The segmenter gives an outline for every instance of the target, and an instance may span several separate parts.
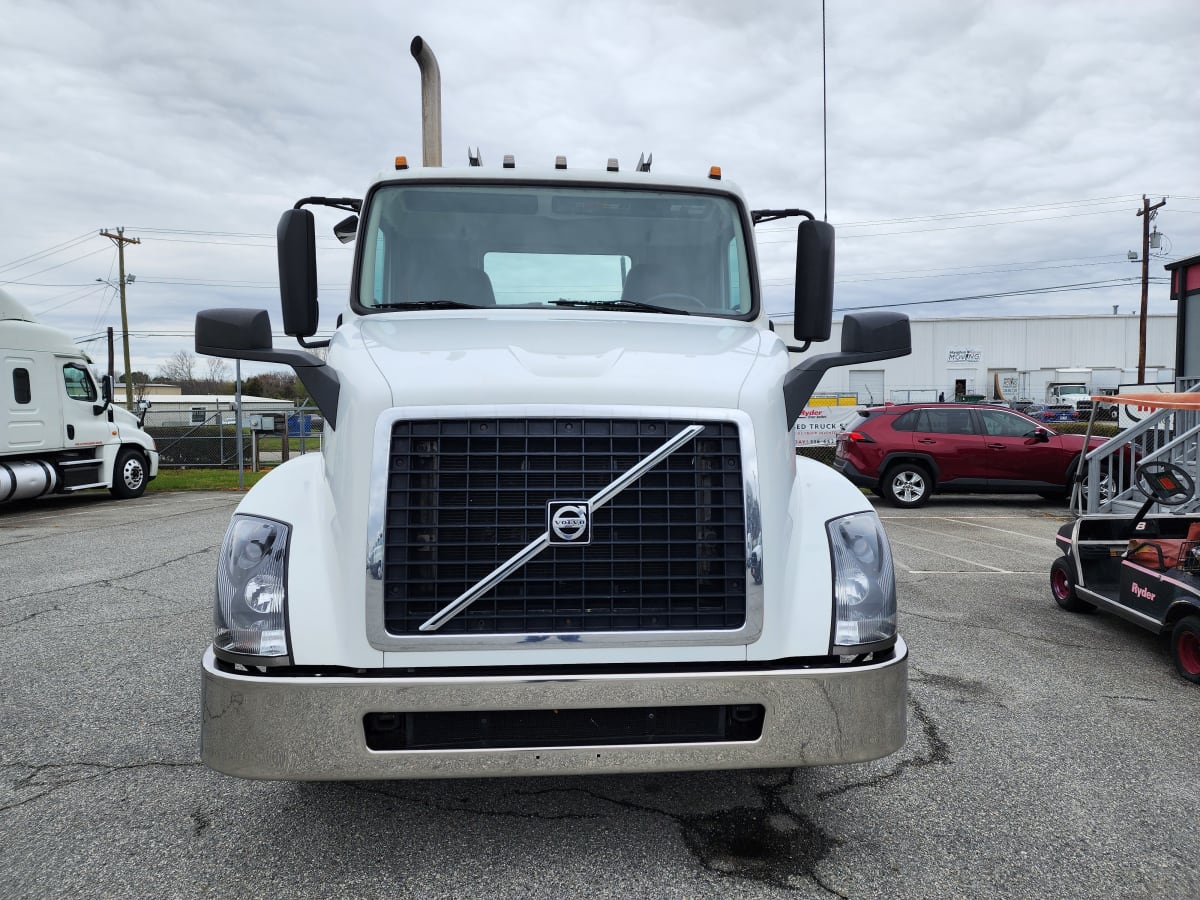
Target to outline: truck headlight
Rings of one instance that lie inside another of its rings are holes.
[[[234,515],[224,538],[218,565],[216,592],[214,650],[239,656],[262,657],[286,657],[289,653],[286,625],[286,567],[290,528],[286,524],[256,516]]]
[[[862,646],[894,640],[897,630],[897,604],[893,563],[889,544],[877,514],[873,510],[840,517],[826,524],[833,558],[834,592],[834,623],[832,641],[835,651],[865,652]]]

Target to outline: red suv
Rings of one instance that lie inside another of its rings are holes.
[[[860,417],[837,438],[836,468],[856,485],[869,488],[898,507],[920,507],[935,492],[1036,493],[1048,498],[1064,497],[1084,447],[1083,435],[1060,434],[1027,416],[1010,409],[980,404],[935,403],[894,405],[860,410]],[[1093,436],[1089,449],[1102,445],[1107,438]]]

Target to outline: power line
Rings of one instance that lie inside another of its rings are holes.
[[[1048,211],[1081,206],[1114,205],[1137,199],[1135,195],[1116,195],[1108,198],[1098,198],[1070,201],[1060,201],[1048,203],[949,213],[928,214],[907,217],[840,223],[838,228],[857,227],[871,227],[883,225],[965,218],[975,218],[987,216],[1016,214],[1041,210]],[[795,230],[783,225],[757,229],[761,232]]]
[[[177,243],[217,245],[222,246],[239,246],[259,248],[276,248],[276,236],[267,234],[241,235],[230,233],[234,237],[242,236],[260,239],[268,243],[253,243],[245,241],[226,240],[193,240],[184,238],[152,236],[143,239],[147,241]],[[321,236],[316,239],[327,246],[317,249],[337,249],[343,246],[340,241],[333,238],[327,238]],[[196,234],[205,235],[209,233],[203,232],[196,232]],[[210,233],[217,237],[222,233]],[[175,232],[181,234],[187,234],[190,232]]]
[[[1127,264],[1128,260],[1123,257],[1111,259],[1105,263],[1082,263],[1059,265],[1045,265],[1014,268],[997,268],[975,271],[948,270],[929,274],[901,274],[889,275],[882,273],[865,274],[861,276],[836,278],[834,284],[853,284],[883,282],[905,280],[920,280],[940,278],[968,278],[995,275],[1008,275],[1029,272],[1079,268],[1089,268]],[[762,282],[772,286],[792,284],[792,280],[783,279]]]
[[[36,272],[27,274],[22,278],[31,278],[49,271],[56,269],[73,262],[93,256],[99,253],[104,252],[110,248],[103,247],[99,249],[43,269]],[[28,282],[13,280],[9,281],[5,280],[0,280],[0,284],[28,284]]]
[[[90,285],[88,290],[84,290],[76,296],[59,304],[54,306],[41,308],[36,311],[40,316],[58,310],[87,297],[95,293],[106,289],[107,285]]]
[[[1114,215],[1121,210],[1113,210],[1074,213],[1060,216],[1044,216],[1027,219],[1014,219],[990,222],[973,223],[943,227],[877,232],[865,234],[844,234],[839,230],[853,226],[838,225],[839,233],[839,240],[866,238],[885,236],[906,235],[956,230],[1001,226],[1076,218],[1089,215]],[[794,233],[790,238],[782,240],[757,240],[758,244],[794,243],[795,239]]]
[[[0,265],[0,271],[5,271],[56,253],[65,251],[71,247],[84,242],[93,235],[90,230],[82,235],[68,240],[41,251],[25,256],[4,264]]]
[[[1140,282],[1139,278],[1134,277],[1122,279],[1110,279],[1102,281],[1087,282],[1010,291],[989,293],[937,299],[875,304],[853,307],[837,307],[834,311],[849,312],[873,309],[880,309],[970,301],[1088,290],[1096,290],[1108,288],[1128,286]],[[1168,283],[1166,278],[1156,280],[1156,283]]]

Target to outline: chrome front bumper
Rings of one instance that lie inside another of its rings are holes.
[[[907,646],[898,639],[894,658],[877,664],[855,667],[723,672],[379,678],[266,676],[218,670],[211,646],[203,658],[201,758],[211,769],[248,779],[333,780],[522,776],[805,766],[867,761],[885,756],[901,748],[906,738]],[[756,741],[554,747],[539,747],[534,734],[528,746],[514,749],[372,751],[365,742],[363,716],[372,712],[680,706],[760,703],[767,709],[762,734]]]

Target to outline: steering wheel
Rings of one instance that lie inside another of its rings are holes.
[[[643,302],[648,304],[674,308],[681,308],[705,311],[709,308],[696,297],[687,294],[674,292],[664,292],[647,298]]]
[[[1195,481],[1189,473],[1178,465],[1168,462],[1152,461],[1139,466],[1136,472],[1136,481],[1139,488],[1157,503],[1167,507],[1179,506],[1195,497]]]

